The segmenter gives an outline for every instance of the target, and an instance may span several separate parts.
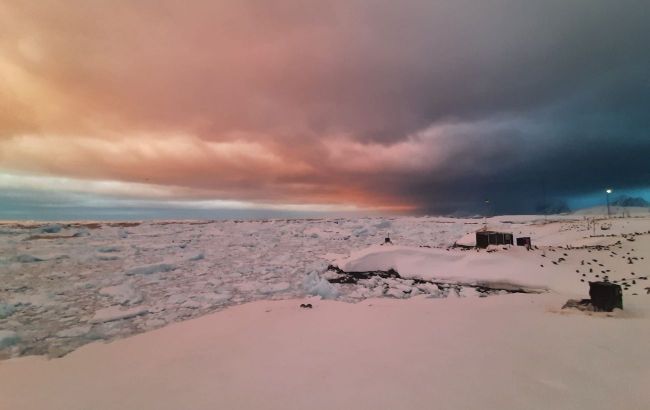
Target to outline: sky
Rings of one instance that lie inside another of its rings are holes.
[[[650,193],[650,3],[646,0],[547,0],[542,2],[502,0],[353,0],[311,1],[297,0],[169,1],[3,0],[0,4],[0,219],[174,217],[309,215],[357,213],[445,213],[483,212],[488,198],[492,213],[525,213],[553,200],[595,205],[607,186],[618,192]]]

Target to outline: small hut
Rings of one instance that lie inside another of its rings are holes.
[[[490,245],[513,245],[513,233],[508,233],[483,230],[485,231],[476,231],[476,246],[480,248],[486,248]]]
[[[532,245],[531,238],[529,237],[518,237],[516,240],[517,246],[524,246],[528,248],[530,248]]]

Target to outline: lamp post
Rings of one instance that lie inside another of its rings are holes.
[[[606,188],[606,194],[607,208],[607,212],[608,218],[609,218],[611,214],[610,207],[610,202],[609,197],[610,199],[610,194],[612,193],[612,189],[608,188],[607,190]]]

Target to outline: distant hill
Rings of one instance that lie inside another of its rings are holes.
[[[612,206],[629,207],[650,207],[650,202],[649,202],[643,198],[639,197],[631,197],[624,195],[614,200],[611,204]]]

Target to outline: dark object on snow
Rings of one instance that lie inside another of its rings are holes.
[[[392,244],[390,237],[386,237],[385,240],[384,244]]]
[[[531,239],[530,237],[518,237],[516,240],[517,247],[518,246],[525,246],[529,248],[532,246]]]
[[[562,307],[562,309],[573,308],[573,309],[577,309],[583,311],[592,311],[594,310],[590,300],[588,299],[576,300],[578,299],[569,299]]]
[[[307,308],[311,309],[313,307],[312,304],[301,304],[300,307],[303,308]]]
[[[602,311],[611,312],[615,308],[623,309],[622,292],[621,286],[610,282],[604,282],[589,282],[590,288],[589,293],[592,304],[597,311]]]
[[[476,246],[479,248],[486,248],[490,245],[514,245],[512,233],[506,233],[491,231],[477,231],[476,234]]]
[[[330,265],[328,267],[328,271],[332,271],[338,273],[340,276],[336,278],[327,279],[331,283],[357,283],[361,279],[369,279],[372,277],[388,278],[392,278],[401,279],[401,277],[397,271],[391,268],[387,271],[377,271],[345,272],[336,266]]]
[[[532,289],[521,288],[514,286],[496,286],[482,285],[459,282],[457,283],[441,282],[433,280],[428,280],[416,278],[412,279],[405,279],[400,276],[398,272],[393,269],[386,271],[355,271],[347,272],[334,265],[329,265],[327,271],[338,274],[338,277],[326,279],[331,283],[357,284],[359,280],[377,277],[384,279],[393,279],[401,283],[416,287],[419,285],[428,284],[435,285],[437,290],[444,291],[449,291],[450,288],[454,288],[457,294],[463,288],[473,288],[481,294],[485,295],[496,292],[517,293],[541,293]],[[383,286],[387,289],[392,286],[383,281]],[[410,294],[412,289],[402,290],[403,293]],[[426,291],[418,287],[418,289],[426,293]]]

